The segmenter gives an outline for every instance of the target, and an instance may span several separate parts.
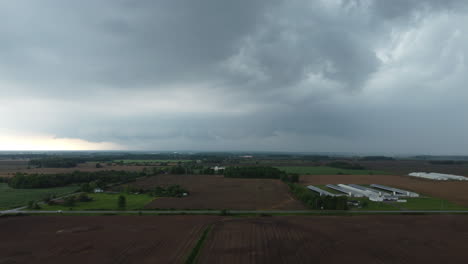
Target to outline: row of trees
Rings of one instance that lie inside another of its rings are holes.
[[[41,168],[41,167],[46,168],[69,168],[76,167],[79,163],[83,163],[87,160],[83,158],[73,157],[68,158],[64,157],[57,157],[53,156],[55,157],[46,157],[37,159],[33,159],[29,161],[29,165]]]
[[[281,179],[282,176],[286,175],[286,173],[278,169],[273,167],[261,166],[246,166],[244,167],[227,167],[224,172],[224,177],[235,178],[254,178]]]
[[[9,186],[13,188],[45,188],[65,186],[70,184],[83,183],[98,182],[103,186],[110,183],[125,182],[129,182],[134,181],[136,178],[146,176],[140,172],[120,171],[106,171],[88,172],[76,171],[71,173],[51,174],[34,174],[16,173],[12,178],[8,179]]]
[[[295,195],[297,199],[301,201],[310,208],[313,209],[336,210],[348,210],[348,198],[345,196],[320,196],[319,194],[315,193],[308,189],[304,186],[297,184],[289,183],[290,191]]]
[[[332,162],[327,164],[327,166],[342,169],[359,170],[363,170],[366,168],[362,166],[361,165],[356,163],[352,163],[340,161],[335,161],[337,162]]]
[[[247,166],[245,167],[229,167],[224,170],[224,176],[231,178],[250,178],[273,179],[279,179],[287,183],[295,183],[299,181],[299,174],[295,173],[287,173],[283,171],[273,167],[261,166]]]
[[[128,185],[124,188],[117,188],[117,190],[122,191],[128,193],[143,193],[159,197],[180,197],[184,196],[184,193],[188,194],[188,191],[179,185],[170,185],[166,187],[158,186],[152,189],[145,189],[138,187],[130,185]]]

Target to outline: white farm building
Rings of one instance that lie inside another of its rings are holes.
[[[454,175],[448,174],[434,173],[416,172],[412,172],[414,173],[410,173],[409,176],[422,178],[434,180],[458,180],[462,181],[464,180],[468,180],[468,178],[463,176]]]

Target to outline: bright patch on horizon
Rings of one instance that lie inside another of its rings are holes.
[[[0,150],[5,151],[13,150],[11,151],[25,150],[32,151],[73,150],[120,150],[125,148],[117,144],[109,142],[92,142],[75,138],[56,138],[52,136],[47,136],[43,135],[39,136],[28,136],[24,135],[20,136],[16,135],[10,135],[0,134]]]

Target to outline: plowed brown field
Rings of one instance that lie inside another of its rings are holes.
[[[355,184],[382,184],[394,187],[411,190],[426,195],[448,200],[457,204],[464,206],[468,206],[468,181],[437,181],[421,179],[407,176],[383,175],[307,175],[305,176],[301,176],[300,183],[304,185],[314,185],[337,184],[341,183],[346,184],[354,183]]]
[[[0,163],[0,177],[11,177],[17,172],[32,174],[36,173],[43,174],[71,173],[78,170],[86,172],[103,171],[109,170],[122,171],[142,171],[145,167],[149,169],[156,166],[145,166],[123,165],[113,165],[109,166],[104,163],[101,163],[102,168],[96,168],[96,162],[87,162],[85,163],[79,164],[75,167],[71,168],[35,168],[27,169],[27,164],[25,165],[13,167],[9,164],[4,163]]]
[[[180,209],[212,209],[257,210],[300,210],[305,209],[302,203],[293,198],[288,189],[287,185],[279,180],[267,179],[248,179],[226,178],[222,176],[212,175],[160,175],[143,179],[131,184],[143,188],[153,188],[156,186],[165,186],[173,184],[178,184],[182,186],[190,192],[189,197],[178,198],[166,197],[158,198],[145,207],[155,209],[153,208],[167,209],[171,208]]]
[[[467,263],[466,246],[468,239],[468,216],[397,216],[311,217],[285,216],[266,218],[246,218],[230,219],[216,223],[207,239],[199,259],[199,263],[219,263],[228,264],[269,263],[370,263]]]
[[[20,217],[0,218],[0,263],[113,263],[183,263],[201,235],[206,226],[216,221],[219,217],[213,216],[77,216],[28,216]]]

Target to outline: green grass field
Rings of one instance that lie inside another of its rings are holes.
[[[358,200],[362,202],[367,201],[368,206],[363,208],[352,208],[352,210],[432,210],[436,211],[451,210],[467,210],[467,208],[457,205],[445,200],[437,198],[429,197],[422,197],[418,198],[400,198],[408,201],[406,203],[392,202],[376,202],[370,201],[366,198],[349,198],[349,200]]]
[[[93,199],[93,201],[87,202],[77,202],[75,206],[72,207],[60,205],[41,205],[42,210],[70,210],[71,207],[73,211],[74,210],[118,210],[118,198],[119,194],[97,193],[89,194],[87,195]],[[126,210],[136,210],[143,209],[145,205],[156,198],[150,196],[146,194],[123,194],[126,198]]]
[[[80,188],[75,185],[63,187],[52,188],[30,189],[17,189],[11,188],[5,183],[0,183],[0,209],[9,209],[24,206],[31,200],[37,201],[42,199],[49,195],[54,194],[57,196],[59,196],[74,192]]]
[[[398,205],[401,209],[412,210],[465,210],[468,208],[463,207],[442,199],[430,197],[422,197],[420,198],[408,198],[406,203],[397,203],[397,207]]]
[[[165,162],[170,163],[185,162],[189,162],[192,160],[114,160],[113,162],[117,163],[122,162],[125,164],[142,163],[161,163]]]
[[[352,200],[360,201],[362,205],[362,203],[366,202],[367,204],[368,205],[362,208],[356,208],[352,207],[349,209],[354,210],[361,210],[368,211],[366,210],[373,211],[394,211],[401,210],[397,205],[396,207],[395,203],[383,202],[377,202],[371,201],[367,198],[357,198],[353,197],[347,199]]]
[[[377,175],[384,174],[389,174],[383,171],[369,170],[358,170],[342,169],[330,167],[322,166],[286,166],[282,167],[275,167],[288,173],[297,173],[301,175],[335,175],[339,174],[360,175],[368,175],[373,174]]]

